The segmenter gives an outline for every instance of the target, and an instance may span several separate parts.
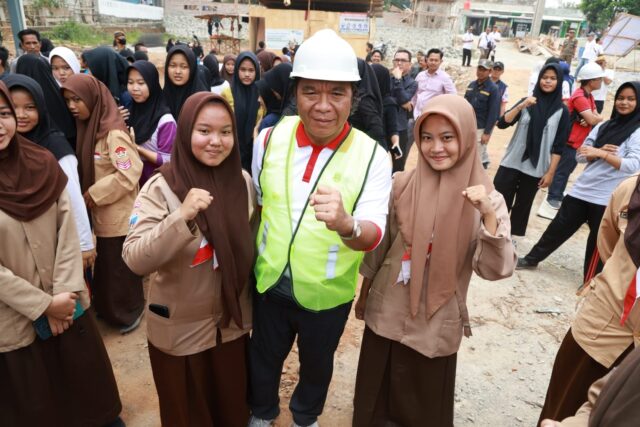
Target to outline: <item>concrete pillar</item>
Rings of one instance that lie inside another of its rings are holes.
[[[545,4],[545,0],[537,0],[531,29],[531,35],[535,38],[539,37],[544,11]]]
[[[20,47],[20,41],[17,35],[21,30],[25,28],[25,20],[23,7],[22,0],[8,0],[8,4],[9,16],[11,24],[12,34],[13,34],[16,51],[17,55],[21,52]]]

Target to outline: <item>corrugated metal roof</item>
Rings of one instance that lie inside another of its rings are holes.
[[[353,0],[346,2],[342,0],[311,0],[311,10],[317,10],[341,12],[356,12],[367,13],[371,10],[373,14],[381,16],[383,5],[383,0]],[[283,0],[260,0],[260,4],[266,7],[274,9],[283,9],[308,10],[308,0],[291,0],[290,6],[285,6]]]

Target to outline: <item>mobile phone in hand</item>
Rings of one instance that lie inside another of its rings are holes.
[[[392,146],[392,147],[390,150],[391,153],[394,157],[396,159],[402,158],[403,154],[403,153],[399,145],[394,145],[396,146]]]

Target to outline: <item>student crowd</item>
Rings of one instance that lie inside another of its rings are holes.
[[[128,333],[146,316],[149,356],[164,426],[270,426],[279,414],[279,387],[283,364],[296,340],[301,371],[289,405],[295,426],[317,426],[333,373],[333,359],[355,297],[359,274],[363,279],[354,314],[365,323],[355,387],[353,426],[453,426],[457,354],[463,336],[472,335],[466,296],[472,273],[490,281],[511,277],[515,268],[534,268],[587,222],[590,230],[585,253],[581,305],[558,351],[540,420],[542,426],[632,426],[639,420],[640,340],[640,204],[640,108],[637,102],[640,82],[625,82],[616,91],[611,119],[604,119],[592,94],[601,87],[605,70],[596,62],[581,64],[574,93],[565,89],[571,63],[552,57],[536,71],[529,95],[510,106],[503,63],[489,60],[500,38],[486,34],[474,80],[460,97],[450,76],[442,69],[443,51],[431,48],[413,67],[411,51],[396,50],[391,71],[381,64],[382,52],[373,50],[368,60],[358,59],[350,45],[331,30],[320,30],[287,55],[278,56],[265,49],[217,58],[183,44],[167,45],[163,84],[140,42],[131,53],[122,32],[114,34],[114,48],[102,46],[77,54],[65,47],[51,48],[45,56],[39,32],[29,28],[19,33],[24,54],[11,63],[0,47],[0,350],[0,426],[123,426],[118,388],[95,318]],[[516,257],[517,238],[525,235],[536,191],[549,187],[550,225],[526,256]],[[493,180],[489,177],[487,145],[495,128],[516,127]],[[587,164],[568,193],[562,196],[577,162]],[[417,144],[417,167],[404,171],[411,144]],[[148,294],[143,293],[143,276],[149,281]]]

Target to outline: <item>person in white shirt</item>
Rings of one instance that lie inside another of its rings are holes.
[[[500,43],[501,39],[501,34],[497,26],[494,25],[493,30],[493,32],[489,34],[490,47],[490,51],[489,56],[491,57],[491,61],[495,63],[495,57],[497,46]]]
[[[491,27],[487,27],[485,31],[481,33],[478,42],[478,47],[480,51],[481,55],[480,54],[480,59],[488,59],[489,53],[490,53],[489,46],[489,35],[491,31]]]
[[[575,74],[577,77],[579,74],[579,72],[582,67],[589,62],[595,61],[599,54],[602,48],[601,45],[598,45],[595,39],[596,34],[592,32],[587,35],[587,42],[584,47],[580,61]]]
[[[474,27],[469,27],[466,33],[462,36],[463,46],[463,51],[462,66],[471,67],[470,63],[472,55],[472,53],[474,38],[472,31]]]
[[[603,79],[600,89],[595,90],[592,92],[595,102],[597,111],[599,114],[602,113],[605,102],[608,94],[608,90],[610,86],[613,82],[614,76],[614,71],[606,68],[606,58],[601,55],[596,58],[595,62],[600,65],[603,69],[605,73]]]

